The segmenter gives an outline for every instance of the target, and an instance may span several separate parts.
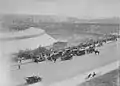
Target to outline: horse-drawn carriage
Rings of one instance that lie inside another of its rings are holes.
[[[25,79],[27,84],[31,84],[36,83],[42,81],[42,78],[38,76],[32,76],[30,77],[26,77]]]

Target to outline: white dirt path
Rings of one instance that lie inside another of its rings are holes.
[[[107,44],[103,47],[99,48],[100,51],[100,55],[91,54],[77,57],[74,57],[74,59],[69,61],[59,62],[55,63],[55,64],[51,62],[45,62],[37,64],[34,63],[25,65],[22,66],[21,70],[19,70],[11,71],[11,76],[13,81],[17,84],[23,83],[24,81],[24,77],[33,75],[33,74],[42,76],[43,77],[43,81],[42,83],[46,86],[47,86],[56,82],[64,80],[68,78],[71,78],[79,74],[83,74],[84,72],[89,71],[94,69],[105,65],[115,61],[120,60],[120,57],[118,55],[118,51],[117,46],[115,42],[109,44]]]

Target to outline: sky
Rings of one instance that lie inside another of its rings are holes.
[[[53,15],[70,16],[82,18],[96,18],[113,17],[117,17],[119,16],[120,18],[120,0],[0,0],[0,13],[9,13],[26,14],[32,14]]]

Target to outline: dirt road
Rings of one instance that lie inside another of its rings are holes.
[[[19,70],[11,71],[11,77],[16,84],[19,84],[24,82],[24,79],[23,78],[27,76],[36,75],[41,75],[39,76],[43,77],[43,82],[42,82],[45,86],[49,84],[51,84],[57,81],[60,81],[64,79],[72,77],[78,74],[83,73],[87,71],[91,70],[98,67],[103,66],[107,64],[117,60],[120,59],[118,52],[118,50],[119,48],[116,47],[120,46],[120,40],[119,43],[116,44],[115,42],[103,45],[105,46],[100,48],[99,47],[100,53],[100,55],[91,54],[83,56],[76,57],[75,56],[73,60],[61,62],[58,61],[57,63],[47,62],[45,62],[37,64],[33,63],[21,66],[21,70]]]

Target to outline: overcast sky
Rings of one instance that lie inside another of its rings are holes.
[[[98,18],[109,17],[113,17],[120,16],[120,0],[0,0],[0,13],[13,13],[30,14],[45,14],[50,15],[48,14],[52,15],[55,14],[53,15],[73,16],[81,18]]]

